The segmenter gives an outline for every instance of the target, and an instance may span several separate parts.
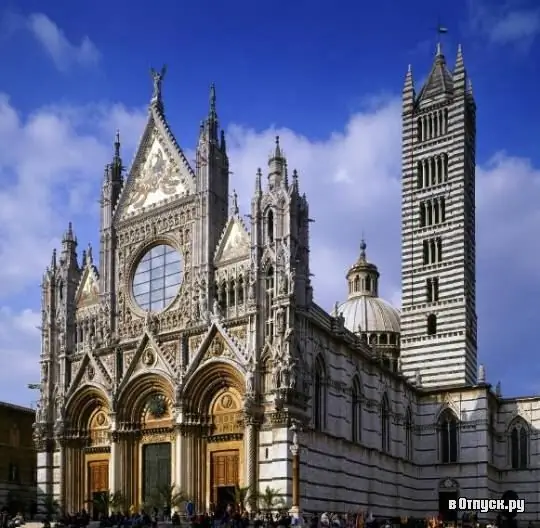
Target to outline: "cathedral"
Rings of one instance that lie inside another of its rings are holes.
[[[120,492],[133,507],[141,507],[155,489],[174,485],[188,496],[198,511],[233,500],[235,488],[273,489],[286,504],[308,512],[365,510],[376,516],[422,516],[446,511],[448,499],[463,497],[474,499],[499,498],[510,491],[527,502],[520,519],[537,519],[540,511],[539,398],[504,399],[500,385],[489,385],[483,367],[477,364],[477,331],[475,285],[475,176],[476,106],[460,48],[454,66],[450,69],[439,45],[425,84],[416,91],[411,69],[406,73],[402,103],[402,307],[396,308],[378,296],[380,276],[363,240],[358,258],[344,277],[342,299],[329,313],[314,302],[310,270],[310,211],[297,170],[291,170],[277,138],[265,170],[255,170],[248,223],[239,212],[235,193],[230,197],[226,136],[219,126],[215,90],[211,88],[208,113],[200,127],[195,163],[190,163],[166,121],[162,91],[164,71],[152,71],[154,85],[146,125],[131,168],[124,172],[118,135],[102,180],[99,256],[90,247],[79,253],[74,229],[70,224],[43,277],[40,399],[33,431],[37,452],[38,502],[53,496],[67,513],[87,508],[101,492]]]

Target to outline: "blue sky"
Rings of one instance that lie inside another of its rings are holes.
[[[219,114],[230,144],[232,179],[245,213],[251,196],[256,168],[265,165],[276,132],[280,135],[291,166],[299,169],[313,219],[312,257],[316,300],[327,309],[346,296],[344,273],[357,256],[361,232],[367,235],[368,255],[382,271],[382,295],[398,305],[400,285],[400,114],[399,99],[408,63],[412,64],[418,90],[433,61],[438,20],[449,29],[442,46],[451,66],[461,42],[478,105],[477,190],[479,355],[491,383],[501,380],[504,395],[538,393],[540,365],[535,359],[540,287],[538,236],[540,230],[539,105],[529,105],[538,92],[537,58],[539,53],[540,11],[537,1],[458,1],[444,4],[425,0],[367,2],[339,1],[331,5],[317,0],[259,2],[127,1],[78,3],[77,8],[66,9],[63,1],[9,2],[0,13],[0,160],[0,351],[4,367],[0,374],[0,399],[28,405],[34,397],[25,384],[39,380],[40,281],[44,269],[69,219],[73,221],[81,246],[97,242],[99,186],[116,128],[121,130],[125,163],[129,164],[143,128],[151,89],[149,67],[169,66],[163,89],[167,116],[179,142],[188,151],[194,147],[200,121],[207,109],[209,83],[217,83]]]

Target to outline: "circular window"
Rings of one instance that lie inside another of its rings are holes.
[[[183,266],[180,254],[169,245],[158,245],[149,250],[138,263],[134,274],[132,287],[134,300],[141,309],[154,312],[162,310],[172,302],[176,296],[182,281]]]

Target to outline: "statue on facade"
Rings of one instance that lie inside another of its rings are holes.
[[[278,335],[282,335],[284,333],[285,329],[285,312],[283,308],[284,307],[279,307],[276,311],[276,330]]]
[[[248,297],[249,302],[250,301],[254,301],[255,299],[255,289],[256,279],[254,273],[250,269],[249,276]]]
[[[292,269],[289,274],[289,292],[290,294],[294,293],[295,283],[296,272],[295,269]]]
[[[151,74],[153,82],[153,89],[152,100],[161,100],[161,96],[162,82],[164,77],[166,73],[166,66],[163,66],[160,72],[151,67]]]
[[[212,313],[215,318],[219,318],[221,315],[221,311],[219,303],[217,299],[214,299]]]
[[[279,389],[281,384],[281,368],[280,361],[277,357],[273,362],[272,369],[272,375],[273,385],[275,389]]]
[[[246,393],[250,394],[254,393],[254,377],[253,366],[250,364],[247,369],[245,379],[246,389]]]
[[[286,270],[282,270],[280,274],[279,291],[279,295],[284,295],[288,293],[288,278]]]

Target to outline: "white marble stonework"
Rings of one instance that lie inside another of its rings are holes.
[[[474,217],[469,217],[470,232],[452,220],[474,196],[472,166],[456,155],[469,133],[467,157],[474,148],[474,102],[460,48],[453,71],[439,49],[425,86],[416,92],[410,71],[404,87],[403,184],[403,223],[404,294],[402,311],[379,297],[380,273],[361,241],[359,257],[344,276],[342,299],[329,313],[314,302],[310,263],[310,208],[297,171],[290,170],[277,138],[265,170],[255,172],[249,217],[238,210],[236,192],[230,201],[228,158],[225,137],[219,131],[214,86],[207,115],[201,127],[193,168],[175,140],[163,113],[161,82],[166,71],[154,72],[154,91],[147,125],[133,166],[125,182],[118,139],[103,182],[99,271],[88,249],[83,263],[77,257],[77,242],[71,225],[63,237],[61,259],[54,252],[42,285],[41,397],[35,428],[39,501],[50,493],[71,512],[87,506],[90,495],[108,486],[125,494],[131,504],[142,504],[148,476],[142,458],[151,443],[161,446],[170,475],[157,475],[182,488],[201,511],[220,499],[219,488],[237,485],[274,489],[291,508],[293,424],[298,428],[300,467],[300,509],[313,512],[366,510],[378,516],[435,515],[449,492],[470,498],[499,498],[510,489],[526,502],[525,521],[540,518],[540,397],[504,398],[501,386],[488,384],[485,369],[477,364],[474,282]],[[153,312],[136,305],[132,294],[138,262],[150,249],[171,246],[175,251],[156,251],[151,272],[138,274],[137,288],[150,299],[178,284],[175,301],[157,298],[165,308]],[[178,282],[169,263],[182,254],[182,280]],[[448,195],[448,174],[456,186],[450,203],[431,196]],[[227,467],[219,482],[212,468]]]

